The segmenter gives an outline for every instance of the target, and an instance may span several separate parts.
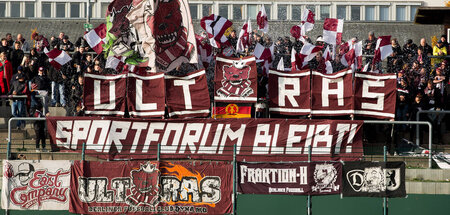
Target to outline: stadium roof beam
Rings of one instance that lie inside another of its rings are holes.
[[[439,24],[447,26],[450,25],[450,7],[421,7],[417,9],[414,21],[415,24]]]

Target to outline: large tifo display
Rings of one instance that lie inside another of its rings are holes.
[[[253,161],[306,161],[308,156],[308,147],[311,146],[312,159],[317,161],[338,160],[352,161],[361,159],[363,154],[362,139],[362,121],[336,120],[269,119],[241,119],[237,120],[223,119],[154,120],[83,117],[47,117],[48,130],[50,134],[52,147],[67,150],[82,151],[82,143],[86,143],[86,153],[107,159],[156,159],[159,143],[161,159],[171,159],[182,158],[220,160],[232,160],[234,147],[236,144],[236,155],[238,160]]]

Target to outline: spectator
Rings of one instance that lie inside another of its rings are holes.
[[[27,81],[28,81],[35,77],[34,76],[32,73],[31,66],[31,61],[29,55],[25,55],[20,66],[18,68],[18,72],[21,71],[23,72]],[[20,70],[21,69],[23,70]]]
[[[5,53],[8,58],[10,54],[10,53],[12,50],[13,49],[9,46],[7,41],[6,38],[2,38],[1,41],[0,53]]]
[[[63,41],[59,42],[58,49],[65,51],[74,51],[74,47],[73,43],[69,41],[69,37],[66,35],[65,35],[62,40]]]
[[[42,35],[40,35],[36,32],[35,31],[32,35],[32,37],[35,41],[34,47],[38,53],[42,53],[44,50],[44,48],[48,48],[49,46],[48,40]]]
[[[51,81],[51,102],[50,106],[54,107],[55,106],[59,107],[63,106],[64,107],[66,103],[65,101],[64,90],[64,80],[68,78],[64,75],[63,75],[61,70],[58,70],[52,67],[49,70],[49,78]]]
[[[81,46],[82,47],[89,47],[88,43],[87,42],[84,38],[84,36],[83,38],[82,36],[78,38],[74,45],[75,45],[75,46],[78,52],[78,50]]]
[[[447,49],[444,45],[443,41],[439,40],[436,45],[436,46],[433,47],[433,56],[446,56],[447,54]],[[435,60],[434,58],[435,65],[439,64],[444,61],[442,60],[444,59],[437,58]]]
[[[86,57],[84,56],[86,55],[85,52],[85,46],[84,48],[83,46],[79,48],[78,51],[73,54],[72,58],[73,62],[77,64],[77,65],[81,65],[82,62],[85,61]]]
[[[406,43],[403,47],[403,51],[406,62],[410,63],[417,59],[413,58],[416,56],[417,50],[417,45],[413,43],[412,39],[408,39]]]
[[[21,73],[17,75],[17,80],[12,81],[11,88],[9,92],[9,95],[16,96],[22,95],[27,95],[28,88],[27,85],[25,81],[25,76]],[[12,105],[11,107],[12,111],[12,115],[15,117],[24,117],[25,115],[25,102],[26,98],[14,98],[13,96],[12,101]],[[19,120],[16,125],[17,129],[23,129],[25,125],[25,121]]]
[[[238,38],[237,37],[235,29],[234,31],[233,29],[228,37],[228,41],[229,40],[233,48],[236,49],[237,42]]]
[[[5,37],[7,41],[8,47],[10,47],[12,50],[14,43],[14,41],[13,41],[11,33],[7,33]]]
[[[36,95],[39,95],[44,96],[45,104],[44,102],[46,113],[48,109],[47,108],[48,104],[47,100],[48,100],[47,96],[48,92],[50,89],[50,81],[45,72],[44,67],[39,67],[38,71],[38,75],[34,77],[31,81],[31,91],[32,89],[31,98],[31,106],[32,108],[36,106],[40,101],[37,100]]]
[[[376,45],[377,39],[373,31],[370,31],[368,35],[368,39],[365,40],[363,47],[363,54],[366,55],[374,55],[374,53]],[[366,63],[371,63],[373,58],[374,57],[366,57]]]
[[[439,95],[441,95],[438,102],[439,106],[438,107],[442,109],[444,105],[445,103],[446,105],[446,89],[445,91],[446,85],[446,78],[444,74],[442,73],[442,69],[439,67],[437,67],[435,72],[436,72],[435,76],[433,80],[433,84],[435,85],[436,90],[440,91],[439,92]]]
[[[431,46],[430,46],[426,43],[426,39],[424,38],[423,37],[420,41],[420,46],[419,44],[418,48],[421,48],[423,52],[423,54],[427,56],[431,56],[433,52],[433,50]]]
[[[25,81],[27,81],[28,80],[26,75],[23,71],[23,67],[22,66],[18,66],[17,71],[17,73],[13,74],[11,80],[10,79],[11,86],[12,88],[12,84],[16,81],[18,81],[19,77],[19,76],[23,76]]]
[[[13,74],[17,73],[17,69],[18,67],[21,63],[24,56],[24,53],[22,49],[21,48],[21,42],[17,41],[14,44],[14,50],[10,52],[10,56],[9,58],[11,62],[13,70]]]
[[[419,47],[417,50],[417,59],[416,59],[419,63],[420,66],[425,67],[429,67],[430,65],[430,60],[428,56],[428,55],[425,54],[422,47]]]
[[[12,74],[13,72],[11,63],[7,60],[6,53],[2,52],[1,54],[0,52],[0,86],[2,89],[1,93],[4,95],[8,93],[10,88],[10,81],[12,77]]]
[[[440,41],[442,41],[445,48],[446,47],[448,51],[449,47],[450,49],[449,44],[447,40],[447,35],[441,35]]]
[[[391,40],[391,44],[393,52],[387,59],[388,63],[387,64],[388,69],[388,73],[394,73],[399,71],[397,70],[401,69],[397,66],[402,65],[403,65],[402,56],[402,50],[396,38],[394,38]]]
[[[44,59],[37,51],[36,48],[32,48],[30,52],[30,61],[31,71],[32,77],[33,77],[37,76],[38,72],[38,68],[45,66]]]
[[[22,51],[26,52],[30,51],[30,46],[28,42],[23,38],[22,34],[18,34],[17,37],[16,42],[21,42],[21,47]]]
[[[42,152],[47,152],[46,148],[46,142],[45,125],[45,121],[41,120],[36,120],[34,123],[34,128],[36,136],[35,145],[36,143],[36,152],[40,152],[40,143],[42,147]],[[43,108],[42,103],[38,102],[35,107],[32,108],[32,116],[39,118],[45,117],[44,113],[43,112]]]
[[[77,81],[73,84],[71,92],[71,96],[70,105],[69,105],[71,108],[69,112],[70,112],[70,116],[78,116],[83,115],[84,107],[82,100],[83,100],[83,89],[84,79],[83,75],[78,75],[77,77]]]

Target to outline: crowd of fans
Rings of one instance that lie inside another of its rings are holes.
[[[37,95],[45,95],[48,91],[48,98],[44,104],[51,106],[65,107],[68,116],[75,116],[82,115],[83,111],[82,97],[83,93],[83,72],[108,73],[116,73],[110,69],[104,69],[105,61],[103,55],[93,55],[83,37],[78,38],[74,44],[62,31],[57,37],[51,37],[50,40],[37,33],[32,34],[33,41],[27,41],[22,34],[18,34],[15,40],[9,32],[1,41],[0,52],[0,70],[1,74],[0,85],[2,95],[29,95],[32,99],[12,98],[12,114],[17,117],[32,114],[43,105]],[[384,73],[396,73],[398,85],[396,120],[414,120],[418,110],[441,110],[450,108],[449,99],[449,70],[448,59],[444,59],[450,46],[446,40],[446,35],[442,35],[433,47],[428,44],[425,38],[421,39],[417,45],[409,38],[402,47],[397,38],[392,38],[391,43],[394,52],[388,57],[386,66],[377,65],[369,67]],[[304,42],[287,37],[278,37],[274,42],[268,35],[261,35],[256,31],[250,33],[250,40],[251,44],[245,51],[244,55],[251,55],[257,43],[267,47],[274,46],[274,58],[272,64],[275,68],[282,59],[285,68],[291,68],[291,51],[300,52]],[[72,58],[70,62],[64,65],[58,70],[51,66],[44,52],[45,47],[49,50],[56,48],[68,52]],[[368,38],[363,41],[364,64],[371,63],[377,40],[374,32],[369,32]],[[266,85],[267,81],[266,73],[263,69],[263,63],[258,63],[259,88],[258,96],[262,98],[267,97]],[[333,71],[339,71],[346,68],[340,62],[340,58],[347,51],[337,46],[335,59],[332,61]],[[325,73],[325,61],[320,52],[309,64],[311,68]],[[311,38],[305,37],[306,41],[323,47],[323,51],[328,46],[319,35],[313,43]],[[182,65],[173,73],[186,73],[196,68],[192,65]],[[235,49],[238,39],[235,30],[227,37]],[[207,74],[214,74],[214,62],[210,63]],[[212,78],[208,76],[210,91],[211,93],[213,88]],[[17,127],[22,129],[24,122],[18,122]],[[357,38],[352,38],[353,43],[359,42]],[[214,49],[215,54],[222,51]],[[207,38],[203,42],[208,43]],[[431,56],[442,56],[437,58]]]

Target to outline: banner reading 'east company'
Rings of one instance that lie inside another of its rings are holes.
[[[225,162],[210,162],[204,163],[176,162],[172,163],[168,162],[145,161],[89,162],[75,161],[72,170],[70,200],[70,212],[82,214],[151,214],[155,213],[162,214],[182,213],[203,214],[219,214],[232,213],[232,165]]]
[[[238,163],[238,191],[245,194],[271,194],[294,195],[316,195],[339,194],[341,189],[341,185],[342,163],[333,163],[313,162],[311,163]]]
[[[71,165],[70,161],[58,160],[47,161],[43,160],[38,161],[32,160],[3,160],[3,184],[1,196],[1,205],[3,209],[16,210],[66,210],[69,208],[70,176],[70,169]]]
[[[47,117],[48,129],[51,137],[52,149],[81,151],[83,142],[86,143],[86,154],[109,159],[156,159],[158,144],[160,145],[160,155],[161,159],[189,158],[194,159],[233,160],[233,147],[236,145],[236,156],[239,161],[306,161],[308,157],[308,146],[312,147],[312,161],[341,160],[352,161],[362,159],[362,121],[334,120],[272,119],[199,119],[171,120],[155,120],[79,117]]]

